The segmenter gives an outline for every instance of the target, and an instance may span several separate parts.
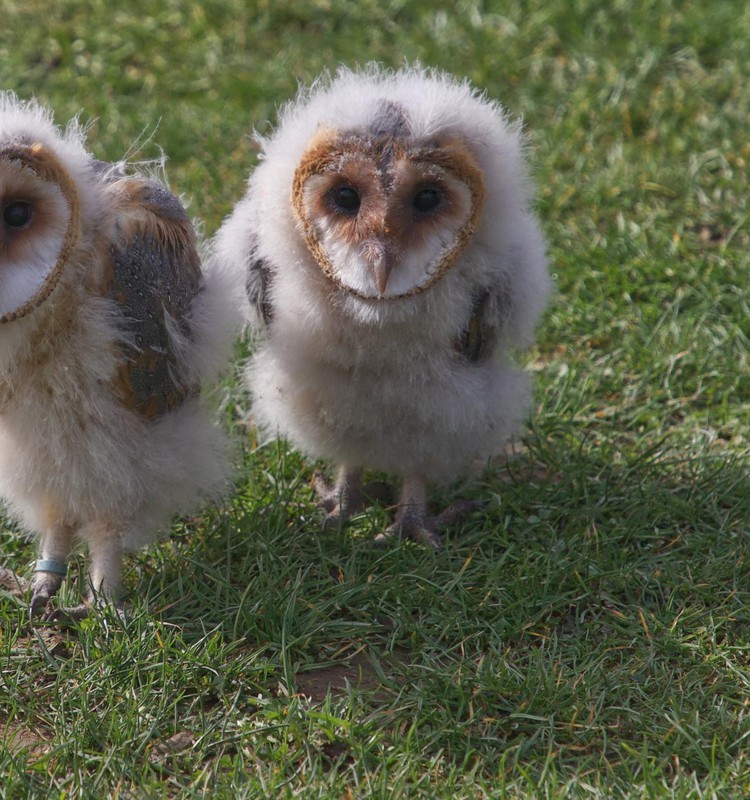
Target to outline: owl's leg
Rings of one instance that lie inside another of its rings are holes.
[[[72,548],[74,531],[72,526],[62,523],[53,523],[42,534],[39,550],[39,557],[35,566],[35,571],[31,581],[31,596],[29,612],[31,617],[39,616],[46,606],[50,599],[54,596],[61,586],[67,570],[66,564]]]
[[[428,517],[426,508],[427,490],[427,482],[420,476],[414,475],[404,478],[398,505],[395,521],[386,530],[375,537],[375,546],[386,546],[393,538],[405,537],[435,549],[439,548],[442,543],[437,528],[437,519]]]
[[[364,507],[361,489],[362,469],[345,466],[341,466],[338,471],[334,485],[329,484],[320,472],[316,472],[313,477],[313,485],[319,498],[318,504],[326,513],[323,525],[324,530],[333,529],[346,524],[351,516],[356,513]]]
[[[119,599],[123,570],[123,558],[121,538],[118,527],[102,521],[89,524],[82,532],[82,537],[87,541],[89,553],[88,600],[79,606],[60,608],[49,614],[47,619],[63,623],[79,620],[89,616],[93,605],[104,606],[112,603],[120,616],[124,618],[124,609]]]
[[[331,485],[319,471],[313,477],[313,485],[319,497],[318,505],[327,513],[323,525],[324,530],[331,530],[345,525],[352,516],[366,508],[369,502],[387,500],[389,489],[383,482],[372,482],[362,486],[362,469],[343,465],[338,470],[335,484]]]
[[[92,601],[115,602],[119,597],[122,582],[123,568],[123,559],[122,540],[117,529],[104,525],[100,525],[95,529],[94,534],[89,541],[89,596]]]

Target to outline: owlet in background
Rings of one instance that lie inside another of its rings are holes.
[[[127,173],[125,167],[96,161],[85,149],[83,130],[74,122],[61,132],[43,107],[3,92],[0,97],[0,490],[8,510],[29,531],[40,535],[39,556],[31,583],[31,613],[40,615],[62,583],[68,557],[77,536],[87,544],[90,557],[89,584],[92,597],[116,601],[121,585],[123,551],[147,543],[179,512],[183,514],[224,488],[228,474],[226,439],[199,403],[199,387],[227,360],[235,331],[230,311],[236,305],[229,282],[220,271],[202,272],[192,225],[179,201],[159,182]]]
[[[438,520],[427,515],[428,482],[450,482],[493,453],[520,427],[529,406],[529,377],[510,363],[511,352],[532,342],[534,327],[549,292],[544,243],[532,209],[532,189],[524,161],[521,124],[509,121],[502,109],[461,80],[417,68],[391,72],[372,67],[363,72],[339,71],[334,80],[322,79],[282,110],[277,131],[262,142],[262,161],[250,178],[247,193],[217,234],[213,256],[245,275],[251,321],[265,329],[264,339],[246,368],[255,421],[269,432],[284,436],[312,457],[333,460],[337,469],[334,485],[316,482],[328,523],[341,524],[364,504],[363,469],[381,470],[400,478],[401,490],[394,523],[377,538],[382,542],[395,534],[439,546]]]

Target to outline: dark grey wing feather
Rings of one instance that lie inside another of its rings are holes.
[[[111,294],[123,318],[125,336],[122,345],[124,360],[117,378],[117,389],[124,404],[149,420],[178,406],[198,389],[187,384],[179,377],[184,374],[170,329],[176,328],[184,337],[191,338],[189,315],[194,300],[202,288],[202,273],[192,226],[183,206],[166,188],[155,182],[134,178],[127,178],[111,183],[118,205],[118,236],[111,248]]]
[[[263,321],[266,326],[270,325],[274,316],[274,312],[270,298],[271,271],[267,262],[257,253],[257,243],[253,242],[249,252],[246,276],[246,293],[251,307],[259,320]]]

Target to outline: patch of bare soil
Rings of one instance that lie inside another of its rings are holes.
[[[184,730],[178,732],[166,739],[158,741],[154,744],[149,755],[150,760],[155,761],[161,760],[167,757],[176,755],[190,750],[195,742],[195,734],[190,731]]]
[[[357,652],[344,663],[338,663],[296,674],[297,690],[314,702],[322,702],[329,693],[334,696],[345,694],[350,686],[360,690],[378,692],[383,685],[380,673],[373,663],[373,659],[361,652]],[[394,652],[387,661],[380,661],[380,668],[386,676],[395,673],[395,665],[408,663],[406,652]]]
[[[33,731],[21,724],[5,719],[0,714],[0,749],[4,749],[16,755],[24,751],[31,761],[44,755],[49,749],[51,745],[40,733]]]

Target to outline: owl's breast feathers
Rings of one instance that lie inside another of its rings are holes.
[[[190,339],[189,313],[194,299],[202,290],[202,273],[191,222],[179,201],[160,184],[137,178],[122,178],[114,181],[106,188],[115,195],[118,212],[117,231],[105,269],[103,285],[116,304],[124,320],[124,340],[120,343],[124,359],[118,370],[113,386],[125,406],[146,419],[153,419],[178,406],[199,389],[181,380],[181,367],[173,338],[174,334]]]

